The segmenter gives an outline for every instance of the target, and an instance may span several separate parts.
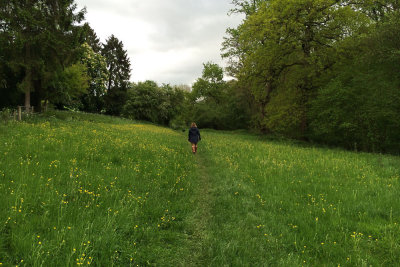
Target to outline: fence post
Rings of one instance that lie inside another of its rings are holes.
[[[20,106],[18,106],[18,120],[21,121],[22,119],[22,107]]]

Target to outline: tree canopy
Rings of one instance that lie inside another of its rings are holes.
[[[127,51],[124,50],[123,43],[117,38],[112,34],[106,41],[101,51],[102,54],[106,60],[107,64],[108,77],[107,86],[107,94],[105,100],[106,109],[108,114],[115,115],[120,115],[123,106],[126,100],[126,95],[128,88],[130,84],[129,80],[130,78],[130,61],[127,55]]]
[[[60,88],[54,88],[55,80],[59,78],[64,80],[58,82],[63,83],[68,82],[64,78],[72,73],[63,73],[65,68],[74,64],[77,53],[76,49],[78,42],[79,26],[75,26],[82,21],[86,12],[85,8],[77,12],[77,7],[73,0],[35,1],[30,0],[24,1],[19,1],[12,0],[8,1],[2,1],[0,9],[2,16],[0,33],[2,42],[2,47],[11,55],[6,62],[2,61],[2,67],[8,75],[5,83],[11,82],[6,86],[9,90],[16,85],[19,89],[25,93],[25,107],[31,107],[31,93],[34,92],[33,101],[36,106],[40,106],[41,100],[58,95],[57,90],[63,90]],[[64,94],[73,92],[65,88]],[[17,80],[15,84],[11,83],[15,80]],[[79,75],[79,71],[74,73]]]
[[[399,116],[398,107],[389,99],[399,99],[399,76],[385,67],[393,64],[399,47],[393,46],[400,32],[395,26],[399,18],[399,1],[364,1],[358,2],[341,0],[284,0],[269,0],[267,1],[232,1],[235,6],[232,12],[243,12],[246,16],[242,24],[235,29],[228,29],[223,46],[222,56],[228,59],[230,63],[228,70],[248,91],[254,98],[255,103],[258,107],[253,115],[253,126],[264,132],[280,134],[296,138],[318,140],[322,142],[350,147],[358,146],[365,150],[391,150],[395,136],[399,134],[400,124],[393,121],[394,115]]]

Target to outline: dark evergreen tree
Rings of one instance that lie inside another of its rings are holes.
[[[108,74],[107,89],[107,93],[105,97],[105,106],[107,114],[116,115],[120,115],[123,107],[126,101],[127,95],[127,91],[129,87],[130,83],[129,81],[130,77],[130,61],[127,55],[127,51],[124,49],[122,41],[120,41],[113,35],[111,35],[103,46],[102,51],[102,55],[106,58],[107,64]]]
[[[30,107],[32,103],[39,108],[42,100],[49,100],[63,92],[68,91],[66,88],[58,88],[54,87],[55,81],[66,68],[76,62],[77,49],[80,45],[77,37],[80,27],[75,25],[84,19],[85,9],[76,12],[77,6],[73,0],[26,0],[22,1],[12,0],[8,1],[2,1],[0,8],[3,16],[1,21],[3,36],[8,36],[7,41],[10,58],[3,66],[9,67],[12,71],[14,77],[21,78],[18,82],[18,88],[25,93],[25,106]],[[31,102],[31,93],[34,93]],[[80,72],[73,72],[77,74]]]
[[[21,74],[14,72],[11,67],[10,63],[12,59],[13,37],[10,27],[10,12],[12,5],[9,1],[1,0],[0,3],[0,96],[0,109],[7,107],[15,106],[23,102],[23,94],[17,90],[16,91],[18,81],[21,79]]]
[[[82,28],[83,32],[83,42],[86,42],[92,48],[95,53],[99,53],[101,51],[102,45],[95,31],[90,26],[88,23],[85,23]]]

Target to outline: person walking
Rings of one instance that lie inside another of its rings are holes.
[[[191,128],[189,129],[188,140],[192,145],[192,150],[193,154],[197,153],[197,144],[201,139],[200,132],[198,128],[197,127],[196,123],[193,122],[191,125]]]

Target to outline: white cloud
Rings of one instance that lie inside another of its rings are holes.
[[[221,44],[225,35],[225,30],[229,27],[235,27],[243,18],[237,15],[228,16],[227,13],[232,6],[229,0],[171,0],[167,1],[159,0],[115,0],[111,1],[101,0],[76,0],[79,8],[87,7],[86,19],[103,42],[112,34],[122,41],[131,61],[132,67],[132,81],[142,81],[149,79],[161,83],[180,84],[184,83],[189,84],[201,75],[203,62],[211,61],[223,65],[220,55]]]

